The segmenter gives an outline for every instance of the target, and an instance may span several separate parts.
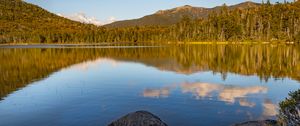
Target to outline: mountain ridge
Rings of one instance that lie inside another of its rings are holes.
[[[227,5],[224,4],[223,6],[218,6],[211,8],[200,7],[196,7],[189,5],[180,6],[175,8],[164,10],[160,10],[156,12],[153,14],[147,15],[143,17],[135,19],[119,21],[114,22],[110,24],[104,25],[104,27],[111,28],[133,27],[136,26],[150,26],[154,25],[165,26],[175,24],[180,21],[182,17],[187,16],[193,18],[193,19],[198,18],[205,18],[211,13],[220,11],[222,7]],[[249,1],[229,6],[227,6],[229,10],[238,9],[245,9],[259,6],[261,4]]]
[[[157,11],[156,14],[146,16],[141,19],[136,19],[132,21],[121,22],[117,28],[113,28],[98,27],[94,25],[81,23],[64,18],[54,14],[38,6],[19,0],[0,0],[0,43],[76,43],[129,42],[159,42],[163,43],[192,42],[257,42],[300,42],[300,10],[300,1],[271,4],[269,3],[260,5],[252,2],[246,2],[230,6],[218,6],[214,8],[202,8],[193,7],[188,5],[173,9]],[[182,16],[189,16],[195,19],[184,18],[182,21]],[[142,26],[140,27],[128,27],[130,26]]]

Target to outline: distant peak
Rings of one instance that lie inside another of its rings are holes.
[[[156,14],[163,14],[164,12],[164,10],[160,10],[155,13]]]
[[[178,7],[175,9],[180,10],[189,9],[193,8],[193,7],[189,5],[186,5]]]
[[[194,7],[190,5],[183,5],[185,6],[180,6],[172,9],[166,10],[160,10],[155,13],[158,14],[164,14],[170,12],[170,13],[174,13],[182,11],[186,11],[194,9],[198,9],[201,7]]]
[[[255,4],[255,3],[249,0],[244,2],[241,4],[245,3],[243,4]]]
[[[255,3],[251,1],[252,0],[248,0],[243,3]]]
[[[185,5],[180,7],[184,8],[192,8],[192,6],[190,5]]]
[[[249,0],[242,3],[236,5],[246,5],[250,6],[253,5],[257,5],[258,3],[253,2]]]

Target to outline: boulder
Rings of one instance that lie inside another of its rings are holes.
[[[167,126],[167,124],[163,122],[160,118],[149,112],[145,111],[138,111],[126,115],[115,121],[114,121],[110,124],[107,126]]]
[[[281,124],[282,122],[284,125],[291,126],[300,126],[300,102],[298,101],[297,105],[286,107],[282,109],[281,109],[279,117],[280,117]]]

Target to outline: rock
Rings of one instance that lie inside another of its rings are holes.
[[[167,124],[165,123],[158,117],[149,112],[145,111],[136,111],[138,112],[131,113],[115,121],[108,125],[109,126],[167,126]]]
[[[280,111],[280,116],[279,116],[283,124],[289,126],[299,126],[300,124],[300,102],[298,101],[297,105],[293,106],[290,106],[285,108]]]
[[[233,125],[235,126],[278,126],[278,125],[277,121],[273,120],[264,120],[262,121],[251,121],[238,124]]]
[[[300,126],[300,89],[297,91],[289,93],[289,97],[287,98],[283,101],[280,104],[279,122],[286,126]]]

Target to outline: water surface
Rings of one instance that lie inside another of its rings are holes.
[[[106,125],[112,121],[130,112],[141,110],[147,110],[157,115],[168,124],[172,126],[181,125],[224,125],[224,126],[245,121],[267,119],[275,119],[278,112],[278,103],[288,96],[289,92],[299,89],[300,71],[300,47],[292,45],[191,45],[189,46],[180,46],[131,48],[55,48],[47,49],[43,48],[19,49],[0,49],[0,69],[1,73],[0,84],[0,125],[50,125],[70,125],[74,126],[87,125],[93,126]]]

